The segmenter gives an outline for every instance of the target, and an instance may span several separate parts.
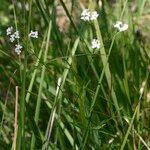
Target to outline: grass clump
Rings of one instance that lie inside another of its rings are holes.
[[[128,149],[130,150],[137,149],[141,150],[150,148],[149,126],[150,122],[149,116],[150,112],[150,95],[149,74],[150,70],[149,61],[149,35],[150,29],[148,25],[150,23],[149,16],[149,9],[150,4],[148,0],[138,1],[114,1],[100,0],[96,2],[79,0],[72,1],[62,0],[49,2],[48,0],[14,1],[11,2],[6,0],[0,8],[1,19],[0,32],[0,106],[0,148],[6,150],[12,149],[23,150],[28,149],[35,150],[60,149],[64,150],[69,149],[81,150],[86,149]]]

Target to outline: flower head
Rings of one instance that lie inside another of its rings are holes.
[[[90,11],[87,9],[86,9],[82,11],[81,15],[81,19],[85,21],[91,21],[97,19],[97,17],[100,15],[96,12],[98,11]]]
[[[92,49],[97,49],[95,48],[99,49],[100,48],[100,44],[99,40],[95,39],[93,39],[91,43],[92,47],[91,45]]]
[[[19,31],[15,31],[17,32],[14,32],[14,36],[17,40],[18,39],[20,38],[19,33]]]
[[[87,9],[83,10],[83,12],[81,14],[81,19],[85,21],[89,21],[90,19],[90,11]]]
[[[17,31],[13,33],[13,27],[11,26],[12,27],[8,27],[6,31],[7,33],[5,34],[9,35],[10,41],[13,42],[16,40],[14,39],[19,39],[20,38],[19,33],[19,31]]]
[[[10,36],[10,41],[13,42],[15,41],[15,35],[13,34],[11,35]]]
[[[7,28],[6,33],[8,35],[12,34],[13,30],[13,27],[11,26]]]
[[[90,20],[96,20],[99,15],[97,12],[98,11],[92,11],[91,13]]]
[[[15,51],[17,54],[18,56],[21,52],[22,46],[18,44],[14,45],[16,46]]]
[[[36,38],[38,38],[38,32],[37,31],[33,31],[31,30],[30,34],[29,32],[29,37]]]
[[[120,21],[117,21],[115,25],[114,24],[114,28],[117,28],[119,32],[122,32],[127,30],[128,28],[128,24],[126,24]]]

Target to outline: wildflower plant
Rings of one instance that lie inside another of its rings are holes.
[[[16,41],[16,43],[18,43],[17,39],[20,39],[19,31],[18,30],[13,33],[13,27],[11,26],[7,28],[6,31],[6,35],[9,36],[10,42],[12,42],[12,43]],[[22,47],[23,49],[22,45],[18,44],[16,44],[15,47],[15,53],[18,55],[22,54],[21,53]],[[38,38],[38,31],[32,31],[32,29],[28,36],[31,38]]]
[[[149,114],[150,92],[149,75],[150,71],[146,69],[149,62],[148,48],[135,36],[136,30],[138,27],[138,19],[131,18],[135,15],[125,12],[130,9],[130,5],[127,10],[128,1],[113,1],[101,2],[102,7],[98,7],[98,1],[89,1],[88,5],[81,4],[81,9],[76,10],[76,4],[69,0],[61,0],[48,3],[48,1],[15,1],[13,7],[14,13],[9,20],[10,25],[14,23],[16,27],[0,28],[3,34],[3,28],[8,40],[5,40],[0,34],[0,62],[0,91],[1,101],[0,110],[1,128],[0,149],[13,149],[22,150],[29,149],[33,150],[39,149],[43,150],[50,149],[72,149],[76,150],[91,149],[95,150],[104,149],[130,149],[149,149],[149,137],[150,133],[149,128]],[[65,34],[60,34],[58,23],[65,15],[70,27]],[[13,51],[17,58],[7,54],[6,49],[10,47],[9,42]],[[127,21],[131,23],[137,21],[130,30]],[[128,31],[128,35],[119,33]],[[120,17],[119,21],[112,23],[116,19]],[[67,2],[72,5],[70,10]],[[62,17],[61,9],[65,12]],[[61,16],[57,17],[58,10]],[[57,10],[57,5],[62,8]],[[14,58],[9,61],[7,61],[10,57]],[[142,1],[142,7],[145,2]],[[11,19],[14,14],[14,20]],[[79,13],[82,8],[83,12]],[[112,3],[109,7],[108,3]],[[139,32],[143,33],[143,29]],[[21,10],[24,6],[24,11]],[[138,14],[143,10],[143,7]],[[38,39],[40,34],[40,40]]]
[[[97,19],[99,15],[97,12],[98,11],[91,11],[88,9],[84,9],[81,14],[81,20],[86,21],[92,21]],[[91,48],[94,49],[99,49],[100,48],[100,44],[99,40],[95,39],[94,38],[91,42]]]

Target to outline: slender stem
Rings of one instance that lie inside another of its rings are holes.
[[[40,114],[41,100],[42,91],[43,87],[43,83],[45,74],[45,69],[46,69],[45,65],[42,66],[41,78],[40,85],[38,93],[37,103],[35,113],[35,117],[34,117],[36,124],[38,124],[39,114]],[[47,56],[48,52],[49,42],[51,33],[52,21],[50,21],[47,34],[46,49],[44,55],[44,61],[43,59],[44,64],[45,64],[47,60]],[[35,146],[35,137],[33,134],[31,142],[31,150],[36,149],[34,148]]]

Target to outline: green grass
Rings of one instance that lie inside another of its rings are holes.
[[[0,111],[0,149],[35,150],[50,150],[57,149],[65,150],[69,149],[76,150],[108,150],[116,150],[136,149],[141,150],[150,149],[150,96],[149,70],[150,50],[149,37],[150,29],[149,25],[150,21],[150,0],[125,0],[116,0],[116,2],[106,0],[102,0],[102,5],[100,6],[94,1],[90,0],[83,4],[81,0],[69,1],[62,0],[54,1],[43,0],[17,1],[7,1],[2,1],[0,8]],[[85,8],[98,11],[99,16],[97,20],[86,22],[80,19],[81,11]],[[6,35],[6,30],[10,25],[20,32],[20,38],[15,43],[11,43]],[[128,31],[118,32],[113,26],[119,19],[129,25]],[[91,42],[94,38],[98,39],[100,43],[100,49],[91,49]],[[21,54],[19,56],[13,51],[16,43],[20,43],[23,47]],[[40,36],[36,39],[31,39],[28,35],[31,30],[37,30]]]

